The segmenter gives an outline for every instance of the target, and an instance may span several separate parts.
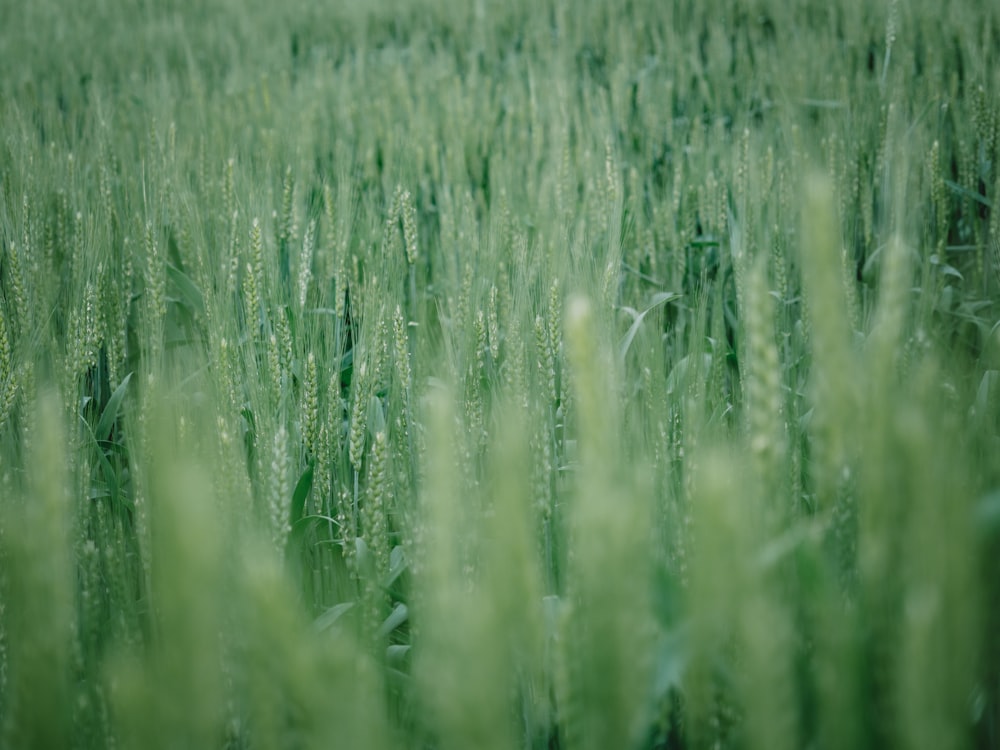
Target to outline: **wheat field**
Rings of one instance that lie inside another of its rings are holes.
[[[745,0],[575,0],[309,2],[41,0],[0,10],[0,646],[0,748],[412,748],[416,749],[997,748],[1000,742],[1000,7],[968,0]]]

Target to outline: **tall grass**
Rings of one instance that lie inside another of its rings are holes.
[[[0,747],[749,747],[997,747],[1000,715],[1000,453],[1000,195],[1000,14],[977,3],[654,2],[306,3],[37,3],[1,25],[0,114]]]

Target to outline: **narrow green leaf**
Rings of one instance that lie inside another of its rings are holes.
[[[400,666],[404,661],[411,648],[410,644],[392,644],[387,647],[386,654],[386,660],[387,664],[396,667]]]
[[[401,687],[408,687],[412,682],[412,677],[408,674],[397,669],[387,668],[385,671],[385,676],[389,678],[391,682]]]
[[[357,537],[355,540],[355,550],[357,569],[363,576],[370,576],[373,569],[373,565],[372,556],[367,544],[363,538]]]
[[[113,498],[118,498],[118,476],[108,459],[106,454],[101,448],[95,434],[85,419],[81,416],[80,418],[87,430],[92,442],[92,446],[100,468],[103,477],[108,489],[108,495]]]
[[[96,441],[107,439],[111,432],[114,423],[117,418],[119,409],[126,392],[127,386],[132,376],[132,373],[128,373],[112,394],[107,403],[99,419],[96,427],[93,432]]]
[[[398,603],[393,610],[379,628],[377,632],[378,637],[383,637],[387,636],[408,619],[408,607],[403,603]]]
[[[659,701],[664,699],[671,689],[678,689],[682,683],[687,664],[689,649],[689,634],[686,625],[662,635],[655,658],[653,693]]]
[[[988,208],[992,208],[992,203],[983,196],[978,193],[963,186],[953,181],[945,180],[944,184],[957,194],[964,196],[975,201]]]
[[[318,632],[323,632],[329,629],[339,621],[343,615],[349,611],[355,606],[355,602],[343,602],[328,609],[313,621],[313,629]]]
[[[178,295],[178,299],[196,314],[204,314],[204,300],[201,292],[195,283],[184,273],[178,268],[172,264],[167,264],[167,274],[169,279],[174,285]]]
[[[385,588],[391,587],[403,572],[407,569],[408,565],[404,549],[400,546],[395,546],[390,553],[390,568],[387,576],[383,584]]]
[[[634,321],[623,338],[620,347],[620,358],[623,362],[646,315],[655,308],[681,296],[680,294],[673,292],[661,292],[653,296],[651,303],[648,307],[636,316]]]
[[[314,474],[314,465],[310,463],[300,477],[294,490],[292,500],[290,512],[290,524],[293,526],[303,517],[306,500],[311,490]]]

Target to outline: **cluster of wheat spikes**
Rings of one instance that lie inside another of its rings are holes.
[[[167,3],[36,0],[0,23],[0,748],[986,748],[1000,745],[1000,12],[974,0],[688,2],[513,0],[340,3],[177,0]]]

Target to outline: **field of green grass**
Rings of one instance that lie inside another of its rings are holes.
[[[577,0],[380,0],[328,3],[305,0],[35,0],[0,12],[0,748],[551,750],[1000,748],[1000,5],[974,0]]]

